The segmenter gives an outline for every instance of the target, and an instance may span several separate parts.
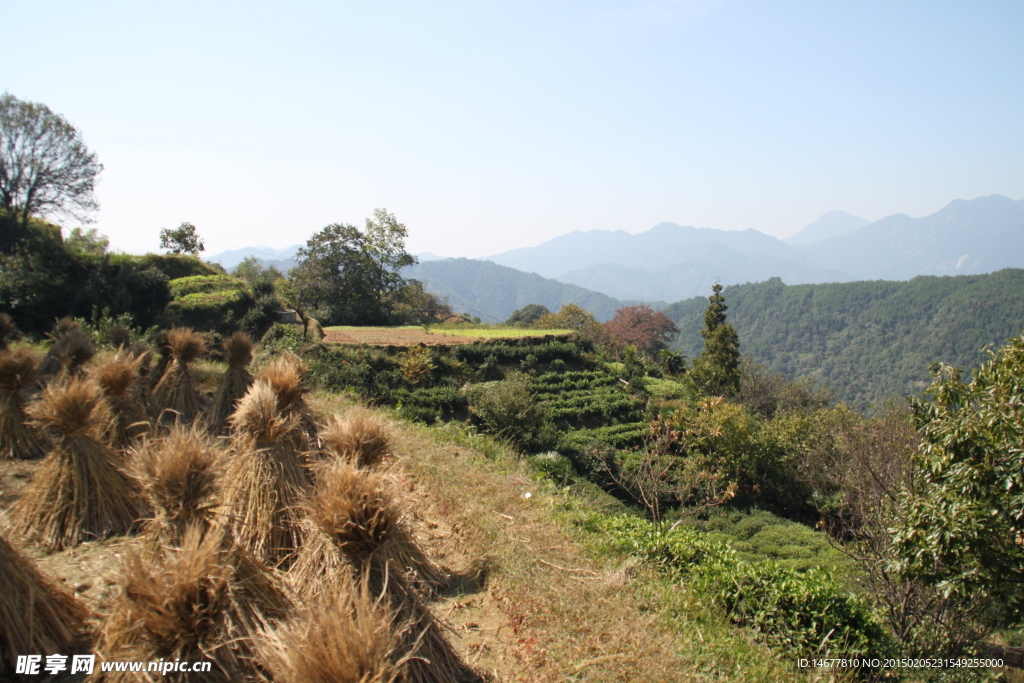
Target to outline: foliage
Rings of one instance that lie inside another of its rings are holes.
[[[246,288],[244,283],[238,279],[227,275],[199,275],[174,279],[168,283],[172,296],[176,298],[199,293],[211,293],[227,291],[244,291]]]
[[[98,207],[94,194],[96,178],[103,168],[98,162],[95,153],[89,151],[77,130],[62,116],[53,112],[43,104],[22,101],[8,93],[0,95],[0,252],[10,253],[27,235],[29,222],[34,216],[71,218],[84,222]]]
[[[887,635],[867,604],[829,576],[828,572],[814,567],[801,571],[772,560],[743,561],[731,546],[692,529],[683,527],[663,531],[649,522],[633,517],[595,516],[588,522],[592,528],[608,535],[612,543],[621,550],[642,559],[668,576],[685,584],[703,599],[709,599],[725,612],[735,624],[751,627],[772,645],[805,656],[809,653],[849,657],[881,656],[891,647]]]
[[[436,368],[431,356],[430,350],[425,346],[418,346],[408,349],[400,360],[400,366],[402,374],[411,382],[415,385],[421,384]]]
[[[383,209],[376,209],[372,219],[367,218],[364,231],[347,224],[331,224],[311,237],[297,255],[298,264],[288,275],[295,292],[295,303],[326,325],[349,324],[387,324],[390,320],[388,297],[406,285],[399,269],[414,264],[416,259],[405,251],[406,227]]]
[[[1017,304],[1024,296],[1024,270],[1008,269],[989,274],[946,277],[920,276],[905,282],[878,281],[785,286],[780,280],[726,287],[722,292],[729,302],[729,320],[743,336],[743,352],[756,362],[766,364],[768,373],[779,373],[789,379],[814,378],[819,386],[829,386],[838,399],[864,409],[871,405],[881,406],[888,397],[917,394],[929,384],[928,366],[937,359],[962,369],[976,366],[984,359],[978,350],[990,344],[1001,344],[1024,329],[1024,310]],[[679,324],[681,335],[674,347],[691,358],[699,354],[704,342],[700,335],[707,299],[694,298],[671,305],[663,311]]]
[[[272,284],[284,276],[275,266],[263,266],[255,256],[250,255],[244,258],[232,271],[232,275],[245,281],[251,286],[261,283],[268,283]]]
[[[561,307],[557,313],[546,313],[535,318],[533,323],[534,327],[549,329],[568,329],[581,331],[596,327],[600,324],[593,315],[579,305],[573,304],[566,304]]]
[[[679,331],[674,322],[662,313],[656,311],[646,304],[639,304],[618,309],[612,320],[604,324],[604,328],[613,343],[619,346],[634,346],[649,357],[653,357],[670,342],[674,340]]]
[[[386,305],[390,312],[390,321],[394,324],[413,324],[428,325],[436,323],[443,323],[454,316],[450,306],[441,298],[427,291],[421,282],[414,280],[407,280],[406,284],[389,295]]]
[[[924,394],[931,400],[915,400],[912,404],[914,421],[924,443],[914,458],[915,484],[907,493],[897,525],[895,541],[904,571],[931,583],[948,595],[999,595],[1016,621],[1024,614],[1024,474],[1024,337],[1015,337],[988,358],[966,383],[955,368],[941,364],[932,365],[933,382]]]
[[[185,254],[196,255],[205,250],[205,246],[194,225],[187,222],[183,222],[175,229],[163,228],[160,233],[160,248],[165,249],[174,255]]]
[[[533,398],[529,376],[513,372],[505,380],[474,385],[469,392],[470,409],[475,420],[488,432],[524,448],[530,448],[552,438],[547,414]]]
[[[735,328],[725,320],[727,307],[721,294],[722,286],[717,283],[712,287],[713,293],[704,314],[704,327],[700,333],[704,340],[704,350],[694,362],[690,377],[709,394],[724,395],[735,395],[740,389],[740,366],[739,338]]]
[[[186,277],[170,281],[169,288],[174,298],[165,308],[165,317],[170,324],[201,330],[213,330],[224,333],[237,330],[254,305],[253,299],[242,281],[225,275],[204,275]]]
[[[96,228],[91,228],[87,231],[80,227],[76,227],[70,231],[69,235],[65,240],[65,245],[68,251],[88,256],[100,257],[107,253],[109,246],[109,239],[104,235],[100,234]]]
[[[514,311],[506,321],[506,325],[527,326],[532,325],[539,317],[552,313],[546,306],[539,304],[527,304],[527,305]]]

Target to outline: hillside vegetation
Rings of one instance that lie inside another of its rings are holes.
[[[929,365],[937,360],[966,369],[982,361],[981,348],[1019,334],[1024,326],[1024,270],[1007,269],[987,275],[941,277],[921,276],[906,282],[881,281],[787,286],[777,278],[761,283],[725,287],[730,320],[740,335],[743,354],[790,379],[813,378],[833,389],[837,398],[861,406],[921,391],[927,382]],[[707,298],[697,297],[670,305],[663,312],[678,323],[681,333],[673,347],[691,359],[700,353],[704,343],[700,335]]]

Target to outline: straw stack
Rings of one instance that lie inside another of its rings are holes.
[[[228,420],[235,411],[239,402],[252,384],[253,378],[246,368],[252,359],[253,341],[249,335],[243,332],[236,332],[225,341],[223,347],[228,363],[228,367],[223,376],[213,399],[209,414],[209,425],[213,433],[224,434],[228,429]]]
[[[42,457],[46,453],[47,443],[44,435],[28,423],[26,394],[33,387],[39,358],[29,351],[21,349],[0,351],[0,460],[17,458],[26,459]]]
[[[190,370],[190,364],[206,350],[207,342],[203,336],[187,328],[173,328],[166,334],[166,341],[172,361],[154,389],[154,398],[161,411],[161,422],[191,424],[199,417],[203,407],[203,401]]]
[[[142,358],[134,358],[126,352],[122,351],[109,357],[102,362],[92,367],[89,375],[101,389],[109,406],[112,418],[105,431],[110,444],[116,449],[125,450],[151,429],[144,407],[136,400],[133,390],[140,382],[139,369],[142,363]]]
[[[58,654],[72,652],[80,644],[86,629],[85,621],[90,615],[88,610],[69,593],[44,576],[30,560],[21,554],[0,535],[0,574],[3,578],[3,589],[0,593],[0,675],[7,669],[13,674],[17,655],[29,653],[44,654]]]
[[[300,541],[301,506],[310,488],[310,478],[302,464],[302,450],[307,441],[296,416],[284,414],[279,410],[277,396],[269,382],[257,380],[240,403],[230,421],[233,432],[232,454],[225,481],[225,507],[235,539],[260,559],[273,565],[289,562]]]
[[[122,467],[122,458],[106,446],[102,428],[110,419],[109,410],[97,385],[81,379],[72,379],[47,387],[40,401],[29,407],[29,414],[36,426],[52,434],[53,446],[22,496],[11,509],[11,517],[17,531],[40,541],[53,549],[64,549],[93,538],[100,538],[129,531],[144,512],[134,481]]]

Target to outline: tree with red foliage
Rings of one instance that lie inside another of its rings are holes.
[[[680,332],[675,323],[663,313],[653,310],[649,305],[639,304],[618,309],[613,319],[603,325],[609,336],[616,344],[623,346],[632,345],[642,352],[651,357],[668,344]]]

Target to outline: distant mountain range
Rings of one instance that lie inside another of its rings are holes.
[[[503,322],[516,310],[530,303],[541,304],[554,311],[569,303],[580,305],[602,321],[611,319],[617,309],[635,302],[618,300],[603,294],[487,261],[460,258],[428,261],[403,269],[403,276],[422,281],[430,291],[445,298],[455,311],[468,313],[479,317],[486,322]],[[651,303],[656,309],[665,306],[665,302],[658,301]]]
[[[952,275],[990,273],[1007,267],[1024,268],[1024,202],[997,195],[967,201],[958,199],[931,216],[915,219],[900,213],[874,222],[840,211],[829,212],[787,240],[780,240],[755,230],[729,231],[662,223],[641,234],[599,230],[570,232],[539,245],[496,254],[485,260],[448,259],[426,252],[418,255],[420,263],[404,273],[422,281],[430,291],[446,297],[457,311],[470,313],[489,321],[501,321],[522,305],[537,302],[555,310],[564,303],[576,303],[589,309],[600,319],[610,319],[616,308],[628,302],[646,302],[658,308],[665,302],[706,295],[715,280],[727,285],[764,281],[776,277],[790,285],[882,279],[904,281],[919,275]],[[298,244],[280,250],[264,246],[227,251],[208,258],[230,270],[250,255],[285,272],[294,266]]]
[[[872,223],[843,212],[828,213],[785,242],[754,230],[728,231],[663,223],[636,235],[621,231],[575,231],[533,247],[517,249],[488,257],[490,261],[625,299],[653,298],[672,301],[704,293],[716,280],[727,285],[779,277],[789,285],[876,279],[904,280],[923,274],[945,275],[986,273],[1008,267],[1024,267],[1024,203],[995,195],[969,201],[957,200],[931,216],[915,218],[899,214]]]

